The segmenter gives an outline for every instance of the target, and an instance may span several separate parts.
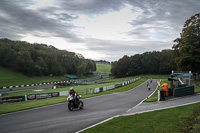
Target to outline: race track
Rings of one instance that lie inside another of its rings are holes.
[[[148,90],[145,82],[137,87],[129,91],[119,93],[115,93],[86,99],[81,100],[84,102],[84,110],[79,110],[69,111],[67,107],[67,103],[68,102],[40,108],[8,114],[4,115],[0,115],[0,132],[3,133],[64,133],[62,132],[69,133],[73,133],[80,130],[102,121],[111,117],[122,114],[129,109],[135,106],[148,96],[153,93],[157,86],[157,80],[154,79],[151,85],[151,91]]]

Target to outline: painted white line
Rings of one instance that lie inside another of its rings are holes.
[[[114,118],[116,118],[120,116],[121,115],[118,115],[114,116],[105,120],[100,122],[88,127],[76,132],[77,133],[79,133],[86,130],[96,126],[103,123],[113,119]],[[130,91],[136,88],[137,87],[138,87],[147,81],[148,80],[145,81],[132,89],[127,91],[124,92],[126,92]],[[115,94],[117,93],[113,93],[111,94]],[[101,95],[104,96],[106,95]],[[89,99],[91,98],[86,98]],[[108,93],[107,95],[109,95]],[[92,98],[94,98],[93,96]]]
[[[116,118],[122,116],[127,116],[132,115],[145,113],[154,111],[167,109],[172,108],[183,106],[189,105],[192,104],[199,103],[200,101],[200,100],[198,101],[197,101],[189,103],[179,105],[166,107],[162,108],[155,109],[142,111],[141,112],[137,112],[133,113],[120,115],[114,116],[105,120],[95,124],[89,127],[88,127],[76,132],[77,133],[79,133],[86,130],[96,126],[103,123],[113,119],[114,118]]]
[[[114,118],[116,118],[122,115],[117,115],[115,116],[114,116],[105,120],[100,122],[88,127],[76,132],[77,133],[79,133],[86,130],[96,126],[103,123],[113,119]],[[131,90],[135,89],[135,88],[140,86],[148,80],[145,81],[137,86],[130,90],[124,92],[132,91]],[[116,93],[111,93],[114,94]],[[102,96],[104,96],[103,94]]]
[[[116,118],[120,116],[121,115],[118,115],[114,116],[105,120],[95,124],[89,127],[88,127],[76,132],[77,133],[79,133],[86,130],[101,124],[113,119],[114,118]]]
[[[126,113],[133,109],[134,108],[142,104],[147,98],[144,99],[139,103],[135,106],[127,110]],[[148,96],[149,97],[151,97],[156,91],[158,87],[158,84],[156,88],[154,91],[155,92],[151,92],[153,93]],[[161,81],[161,80],[160,79],[160,81]],[[146,82],[146,81],[145,80],[145,82]]]
[[[200,102],[200,100],[198,101],[197,101],[189,103],[183,104],[173,106],[163,107],[165,108],[160,108],[149,110],[142,111],[128,114],[124,114],[121,116],[127,116],[131,115],[140,114],[148,112],[150,112],[154,111],[167,109],[172,108],[183,106],[189,105],[193,104],[198,103]]]

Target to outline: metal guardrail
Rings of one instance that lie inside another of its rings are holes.
[[[139,76],[138,78],[132,79],[128,81],[126,81],[120,84],[117,84],[108,86],[93,88],[95,89],[92,88],[84,90],[76,90],[78,94],[78,95],[82,95],[93,94],[102,92],[117,88],[122,87],[137,81],[141,78]]]
[[[38,99],[50,98],[55,97],[62,96],[66,96],[68,95],[68,91],[64,92],[57,92],[49,93],[35,94],[31,94],[23,96],[7,97],[0,97],[0,103],[6,103],[15,102],[31,100]],[[106,91],[117,88],[124,86],[125,86],[134,82],[138,81],[140,78],[139,76],[138,78],[132,79],[128,81],[126,81],[120,84],[110,85],[111,86],[100,87],[93,89],[92,88],[84,90],[76,90],[78,95],[84,95],[93,94]]]

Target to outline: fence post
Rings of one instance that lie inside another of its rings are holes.
[[[158,101],[160,101],[160,90],[158,90]]]
[[[27,101],[27,95],[25,95],[25,101]]]

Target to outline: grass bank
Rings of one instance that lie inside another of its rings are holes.
[[[113,85],[122,83],[131,79],[133,79],[137,77],[135,76],[131,77],[121,78],[112,79],[109,79],[105,81],[97,82],[96,84],[88,85],[75,85],[71,86],[71,85],[64,88],[58,88],[54,90],[55,89],[39,89],[42,90],[42,91],[37,92],[33,90],[20,91],[18,92],[9,93],[3,96],[5,97],[18,96],[22,96],[32,94],[34,94],[49,93],[56,92],[69,91],[72,86],[76,91],[81,92],[83,92],[80,94],[83,94],[84,91],[86,94],[87,89],[89,91],[99,87],[103,87]],[[117,89],[113,90],[115,91],[119,90]],[[119,87],[122,88],[124,87]],[[130,87],[129,89],[131,89]]]
[[[97,71],[96,69],[96,71],[100,73],[111,74],[111,65],[109,64],[96,64]]]
[[[62,76],[52,76],[54,77],[46,76],[36,76],[30,77],[20,73],[13,71],[12,70],[1,67],[0,68],[0,87],[9,86],[21,85],[32,84],[47,82],[56,81],[68,80],[68,79]]]
[[[200,103],[190,105],[174,108],[157,111],[150,112],[141,114],[138,114],[130,116],[123,116],[116,118],[104,123],[89,129],[83,132],[84,133],[110,133],[112,132],[119,133],[123,132],[128,133],[134,133],[132,132],[141,133],[176,133],[192,131],[193,132],[200,132],[200,127],[199,123],[200,119],[200,113],[197,114],[196,112],[199,112],[200,107]],[[192,117],[198,119],[192,123],[190,123]],[[192,127],[189,129],[188,131],[188,127]]]
[[[53,104],[66,102],[66,97],[64,96],[60,97],[57,97],[45,99],[37,100],[28,101],[24,102],[20,102],[5,104],[0,104],[0,114],[4,114],[6,113],[13,112],[30,109],[43,106],[51,105]],[[96,94],[93,94],[83,95],[82,98],[86,98],[93,97],[101,95],[110,94],[116,92],[120,92],[129,90],[133,88],[134,88],[139,85],[145,81],[147,80],[143,78],[133,83],[126,86],[122,87],[107,91]],[[28,90],[24,92],[18,92],[9,94],[9,96],[14,96],[31,93]],[[52,92],[64,91],[70,88],[61,88],[57,90],[51,90],[53,89],[47,90],[45,90],[45,93]],[[104,84],[101,86],[108,84],[118,83],[120,79],[116,79],[116,83],[115,81],[114,83],[115,78],[109,81],[113,81],[113,82]],[[76,86],[75,89],[76,91],[79,87],[82,89],[84,89],[84,87],[92,87],[90,86]],[[98,84],[95,85],[100,87],[102,87]],[[121,80],[125,80],[123,77]],[[134,77],[129,77],[130,79]],[[40,93],[42,92],[38,92],[36,93]],[[44,93],[43,91],[42,93]],[[67,109],[67,106],[66,107]]]

